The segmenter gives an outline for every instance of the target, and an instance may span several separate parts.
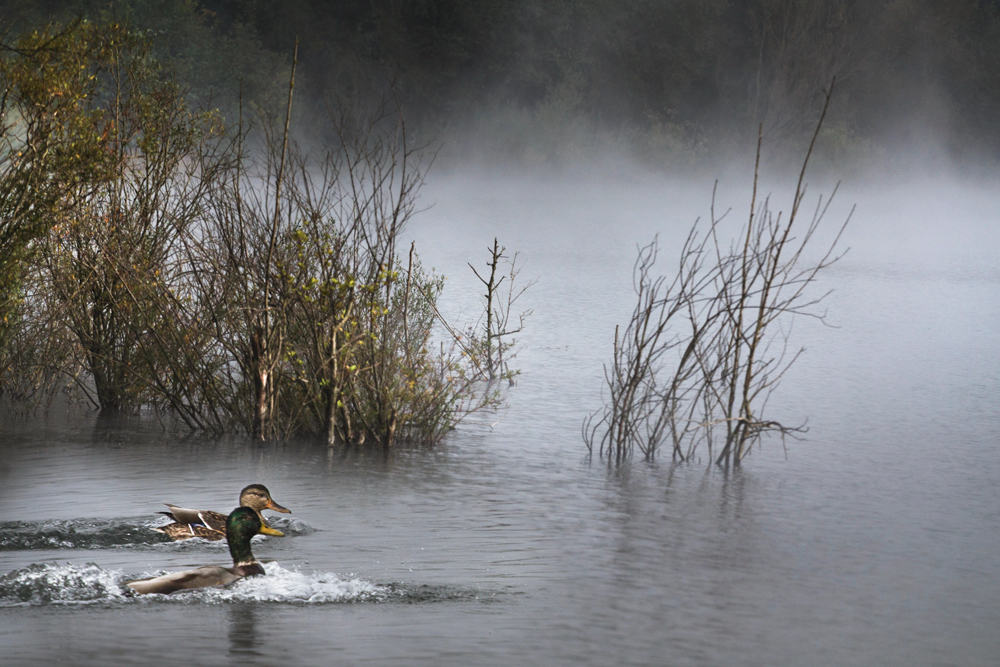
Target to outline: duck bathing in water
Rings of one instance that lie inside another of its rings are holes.
[[[126,582],[127,586],[140,595],[155,593],[160,594],[168,594],[181,590],[227,585],[247,577],[266,574],[263,567],[253,556],[250,544],[252,537],[262,531],[263,525],[256,510],[248,507],[239,507],[228,516],[225,523],[225,535],[233,561],[233,566],[229,568],[218,566],[206,566],[191,570],[159,576],[154,578]]]
[[[219,512],[182,508],[168,503],[169,512],[161,512],[173,519],[174,523],[152,529],[163,533],[175,540],[181,540],[199,537],[209,540],[220,540],[226,538],[227,516]],[[284,536],[284,533],[269,526],[261,512],[266,509],[289,514],[290,510],[276,503],[271,497],[267,488],[260,484],[251,484],[240,491],[239,506],[249,508],[256,513],[261,524],[260,532],[265,535]]]

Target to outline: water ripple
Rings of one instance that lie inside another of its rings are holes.
[[[90,549],[159,544],[172,541],[167,536],[152,530],[153,523],[141,519],[130,518],[126,519],[91,519],[55,520],[32,522],[13,521],[0,523],[0,551],[10,551],[40,549]]]
[[[124,600],[127,594],[121,584],[120,574],[114,571],[105,570],[92,563],[81,566],[45,564],[33,564],[0,577],[0,607],[45,605],[50,604],[80,604]]]

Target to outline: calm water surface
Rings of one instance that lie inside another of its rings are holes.
[[[985,190],[854,192],[861,207],[847,238],[852,252],[827,274],[820,288],[835,290],[826,303],[834,329],[797,321],[793,335],[808,350],[770,407],[779,419],[810,418],[805,442],[768,442],[737,472],[661,463],[614,470],[586,459],[578,431],[584,414],[598,406],[602,369],[615,327],[630,310],[630,270],[636,244],[660,232],[667,267],[672,240],[707,207],[709,190],[636,180],[582,187],[444,179],[426,194],[438,203],[411,228],[425,263],[450,276],[445,307],[455,320],[474,317],[475,287],[465,261],[483,262],[494,233],[527,260],[524,276],[541,278],[524,300],[534,310],[518,361],[523,372],[505,414],[465,426],[439,449],[370,456],[296,443],[272,446],[206,442],[171,434],[146,421],[107,424],[84,412],[56,410],[45,420],[4,423],[0,435],[0,664],[395,665],[995,665],[1000,657],[1000,462],[995,445],[1000,415],[1000,251],[999,197]],[[164,501],[228,511],[244,484],[261,481],[293,514],[278,521],[287,538],[255,538],[254,551],[269,575],[223,590],[139,599],[123,598],[119,584],[132,576],[229,561],[224,545],[202,542],[164,543],[150,530]],[[737,187],[731,205],[743,205]]]

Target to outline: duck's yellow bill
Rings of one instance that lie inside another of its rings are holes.
[[[262,525],[259,533],[272,536],[286,536],[283,532],[265,525]]]

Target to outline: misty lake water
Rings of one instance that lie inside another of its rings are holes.
[[[197,665],[995,665],[1000,659],[1000,400],[1000,189],[971,186],[846,187],[829,218],[835,224],[855,201],[860,205],[844,239],[851,252],[820,279],[830,325],[797,320],[791,340],[807,349],[770,404],[771,416],[794,423],[808,416],[809,434],[802,442],[769,440],[738,470],[726,472],[706,465],[633,464],[617,470],[586,458],[579,425],[599,405],[603,363],[609,358],[615,324],[628,318],[635,244],[660,234],[664,272],[676,258],[671,250],[696,216],[706,216],[712,187],[639,176],[557,183],[453,176],[430,180],[422,201],[433,204],[409,228],[424,263],[449,277],[442,308],[457,323],[475,318],[477,289],[466,261],[482,265],[494,235],[525,259],[524,277],[540,279],[523,300],[532,309],[516,364],[524,370],[503,414],[463,426],[434,451],[398,450],[385,457],[296,443],[272,445],[203,441],[165,432],[148,420],[106,425],[87,412],[56,410],[45,419],[3,423],[0,468],[0,664],[135,665],[170,663]],[[277,521],[287,538],[255,538],[254,549],[269,574],[225,589],[126,599],[120,582],[140,575],[228,561],[224,543],[164,543],[151,529],[164,502],[228,511],[243,485],[262,482],[294,513]],[[719,205],[743,216],[749,200],[745,182],[721,183]]]

